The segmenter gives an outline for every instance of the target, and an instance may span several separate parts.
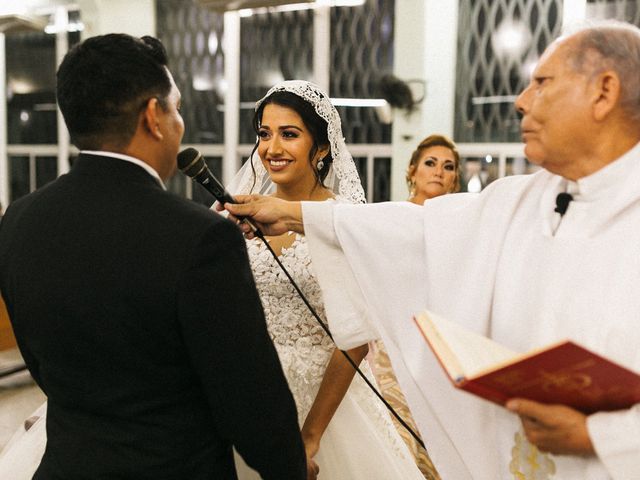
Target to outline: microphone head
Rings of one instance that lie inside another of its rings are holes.
[[[573,199],[571,194],[564,192],[562,192],[557,195],[556,200],[556,207],[554,210],[555,212],[560,213],[561,216],[565,214],[568,208],[569,204]]]
[[[199,151],[194,148],[190,147],[180,152],[177,157],[177,164],[179,169],[188,176],[193,178],[200,171],[202,167],[199,163],[204,163],[204,159]]]

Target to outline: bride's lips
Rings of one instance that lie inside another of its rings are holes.
[[[279,159],[278,160],[272,159],[273,160],[268,160],[269,168],[269,169],[274,172],[278,172],[283,170],[287,168],[288,165],[292,162],[291,160],[287,160]]]

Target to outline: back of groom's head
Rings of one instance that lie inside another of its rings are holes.
[[[172,87],[167,67],[167,57],[165,49],[158,39],[146,36],[139,39],[125,34],[109,34],[90,38],[76,46],[67,53],[57,72],[57,100],[70,134],[71,140],[78,148],[96,150],[108,145],[122,148],[128,145],[136,130],[139,114],[150,98],[156,97],[163,108],[166,104],[166,98]]]

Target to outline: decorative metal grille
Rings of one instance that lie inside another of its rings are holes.
[[[531,70],[543,50],[560,33],[562,21],[562,0],[460,0],[459,7],[458,53],[457,70],[455,139],[460,142],[508,142],[519,141],[519,120],[512,102],[528,82]]]
[[[254,113],[253,104],[265,94],[271,86],[281,81],[294,79],[311,80],[313,72],[313,9],[287,12],[276,12],[252,15],[241,19],[241,31],[240,102],[247,106],[240,111],[240,143],[255,143],[256,135],[252,127],[252,122]]]
[[[587,18],[596,19],[614,19],[626,21],[640,26],[640,3],[636,0],[588,0],[586,14]]]
[[[364,5],[355,7],[336,7],[331,10],[331,76],[330,96],[335,97],[358,98],[380,98],[379,80],[382,75],[393,71],[394,0],[367,0]],[[347,143],[391,143],[391,126],[380,123],[374,108],[338,107],[343,125],[343,130]]]
[[[183,139],[184,143],[224,143],[223,111],[219,107],[224,104],[224,56],[222,46],[224,19],[222,15],[197,6],[192,0],[156,0],[157,34],[167,50],[170,68],[182,95],[182,113],[185,123],[185,134]]]

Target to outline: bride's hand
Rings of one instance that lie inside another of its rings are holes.
[[[280,235],[289,231],[294,231],[300,233],[304,233],[301,206],[299,202],[290,202],[269,196],[253,195],[239,195],[235,197],[237,204],[225,204],[224,208],[230,213],[229,218],[238,222],[238,217],[250,217],[253,223],[261,230],[263,234],[274,236]],[[248,238],[254,237],[251,227],[245,223],[239,223],[240,227]]]
[[[303,434],[303,440],[308,460],[314,458],[318,451],[320,446],[320,441],[319,439],[307,437]]]

